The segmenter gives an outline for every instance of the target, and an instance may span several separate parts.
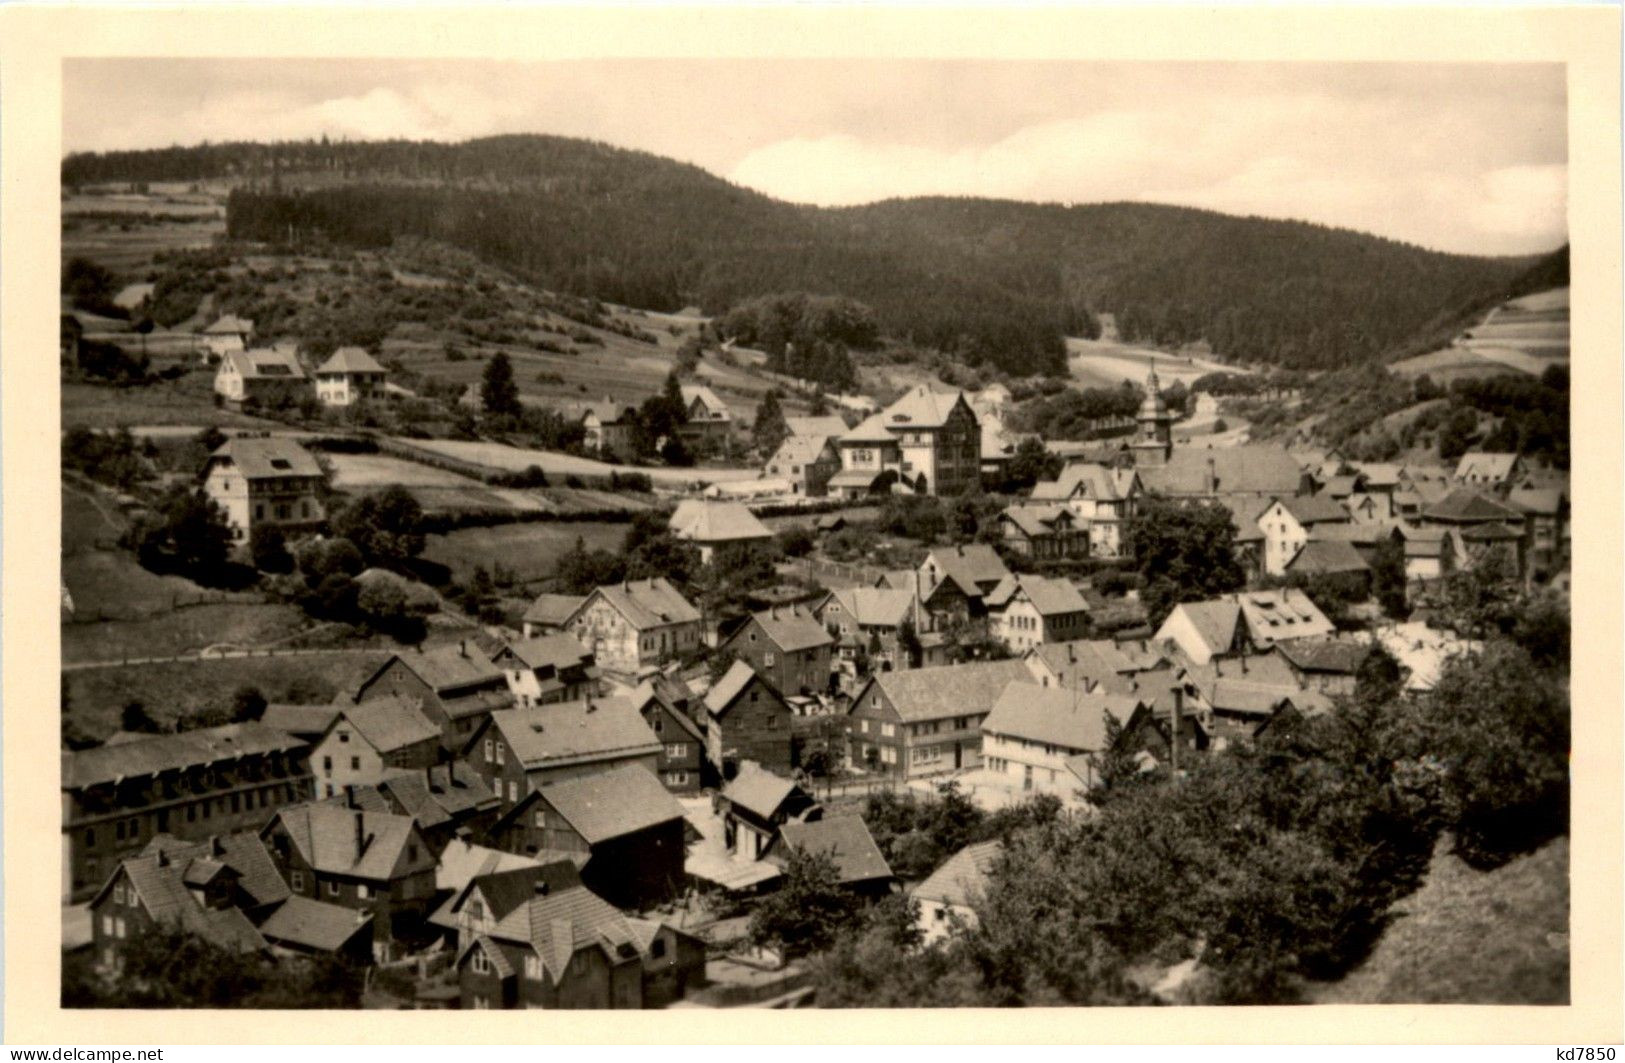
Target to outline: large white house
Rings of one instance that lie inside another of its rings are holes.
[[[843,469],[830,480],[831,492],[850,498],[888,489],[891,484],[900,484],[920,494],[956,495],[979,484],[981,472],[981,435],[977,416],[961,391],[936,392],[923,385],[910,390],[887,409],[865,420],[837,440]]]
[[[278,437],[233,437],[212,453],[204,473],[203,491],[223,509],[235,541],[246,542],[255,528],[270,525],[289,529],[314,527],[326,519],[321,496],[326,477],[315,458],[294,440]]]
[[[317,399],[324,405],[342,407],[373,398],[382,391],[387,371],[361,347],[341,347],[314,372]]]
[[[1138,697],[1100,692],[1086,693],[1076,688],[1046,687],[1030,682],[1009,683],[981,725],[983,768],[1019,781],[1023,789],[1069,796],[1095,781],[1087,765],[1079,776],[1076,759],[1103,752],[1108,746],[1107,716],[1126,726],[1143,703]]]

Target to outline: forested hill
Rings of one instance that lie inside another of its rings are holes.
[[[836,210],[797,206],[734,186],[696,167],[578,139],[506,135],[453,145],[414,142],[235,144],[66,157],[63,183],[230,179],[236,186],[228,209],[228,230],[235,238],[380,244],[406,233],[453,242],[546,287],[657,310],[696,305],[717,313],[752,295],[796,290],[847,295],[870,305],[889,336],[1022,374],[1063,371],[1062,335],[1094,335],[1094,312],[1112,311],[1125,338],[1169,345],[1204,338],[1225,358],[1328,369],[1385,357],[1466,306],[1498,296],[1533,260],[1454,257],[1343,230],[1163,206],[1116,204],[1071,207],[988,200],[928,198]]]

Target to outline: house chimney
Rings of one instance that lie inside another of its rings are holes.
[[[353,784],[346,783],[343,790],[344,796],[344,807],[351,809],[357,808],[355,797]]]
[[[159,848],[157,855],[157,865],[161,867],[165,867],[169,865],[169,858],[166,850]]]
[[[370,838],[365,831],[364,812],[355,809],[355,834],[357,855],[358,859],[364,853]]]
[[[211,835],[208,843],[211,856],[218,857],[225,855],[225,849],[221,838],[217,835]]]
[[[1176,782],[1178,777],[1179,767],[1179,749],[1182,741],[1183,701],[1184,693],[1182,687],[1176,684],[1170,688],[1172,695],[1172,734],[1170,746],[1171,769]]]
[[[1206,459],[1207,469],[1206,493],[1213,494],[1217,492],[1218,482],[1215,459],[1211,455]]]
[[[468,656],[467,652],[466,639],[459,641],[459,649],[460,655],[466,658]]]

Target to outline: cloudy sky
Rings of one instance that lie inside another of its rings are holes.
[[[922,194],[956,194],[1067,202],[1144,200],[1346,226],[1442,250],[1498,255],[1550,250],[1566,240],[1566,102],[1563,67],[1543,64],[1240,64],[933,61],[633,60],[504,63],[487,61],[73,60],[64,64],[64,150],[104,150],[239,139],[402,137],[453,140],[498,133],[540,132],[587,137],[695,163],[734,182],[791,201],[835,205]]]

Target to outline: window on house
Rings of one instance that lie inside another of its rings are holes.
[[[102,917],[102,927],[104,936],[109,937],[115,936],[115,926],[113,916],[104,914]]]
[[[484,754],[485,758],[488,763],[494,761],[494,745],[492,739],[488,738],[484,742]]]
[[[94,829],[86,829],[84,836],[84,844],[86,848],[94,848],[96,843],[96,838]]]
[[[408,858],[409,862],[416,862],[419,857],[419,851],[415,842],[408,844]]]
[[[651,720],[652,730],[658,734],[662,732],[663,726],[663,722],[658,715],[654,715]]]
[[[650,954],[652,958],[660,958],[664,956],[666,951],[666,944],[663,938],[657,937],[651,942],[650,949]]]
[[[337,882],[333,880],[329,880],[326,885],[328,895],[336,897],[339,893],[339,887]]]
[[[483,975],[491,973],[492,967],[482,947],[475,950],[471,957],[470,966],[474,973]],[[476,1002],[476,1007],[485,1007],[489,1006],[483,997],[477,997]]]
[[[688,776],[686,771],[675,771],[667,774],[668,783],[675,785],[686,785],[688,781]]]
[[[516,803],[518,800],[518,789],[517,784],[514,780],[509,780],[508,785],[508,799],[510,803]]]
[[[352,771],[359,771],[360,767],[360,758],[357,756],[352,756],[350,762],[350,767]]]
[[[543,979],[543,966],[539,956],[532,954],[525,957],[525,975],[527,979],[539,981]]]
[[[113,892],[113,899],[115,904],[123,906],[126,902],[126,892],[124,883],[121,881],[115,885]]]
[[[115,917],[114,921],[116,936],[121,939],[127,938],[127,925],[124,917]]]
[[[666,745],[666,753],[669,758],[681,758],[687,755],[686,744],[680,743],[675,743]]]
[[[340,743],[348,743],[350,736],[350,732],[343,730],[337,732]]]
[[[505,746],[503,742],[497,741],[495,745],[496,764],[500,765],[505,765]]]
[[[539,808],[534,814],[534,826],[538,829],[545,829],[545,812]]]
[[[290,873],[290,886],[292,890],[297,893],[302,893],[304,889],[304,876],[302,871],[293,869]]]
[[[357,886],[357,895],[359,899],[369,899],[371,896],[371,889],[366,885],[362,884]]]
[[[774,653],[769,652],[764,655],[764,665],[767,667],[771,667],[775,664],[776,658]]]

